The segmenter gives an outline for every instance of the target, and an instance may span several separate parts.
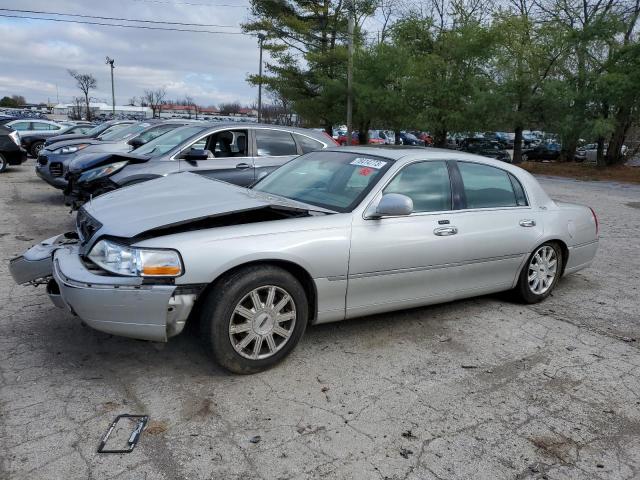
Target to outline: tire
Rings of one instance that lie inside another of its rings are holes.
[[[8,166],[8,163],[4,156],[0,153],[0,173],[5,172]]]
[[[536,248],[528,259],[520,274],[517,286],[514,291],[519,300],[525,303],[531,304],[540,302],[549,296],[557,284],[562,274],[563,259],[561,247],[556,242],[546,242]]]
[[[286,271],[275,266],[259,265],[245,267],[231,273],[214,284],[205,298],[200,313],[200,324],[202,336],[217,363],[229,371],[239,374],[251,374],[266,370],[277,364],[289,354],[297,344],[304,333],[308,319],[308,301],[303,287],[295,277]],[[275,320],[278,313],[288,320]]]
[[[44,142],[40,141],[36,142],[35,142],[31,145],[30,150],[31,155],[35,158],[37,158],[40,150],[44,147]]]

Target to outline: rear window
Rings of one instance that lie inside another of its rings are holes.
[[[298,134],[295,134],[295,136],[302,149],[302,153],[308,153],[312,151],[324,149],[324,144],[321,142],[306,136]]]
[[[289,132],[279,130],[257,129],[255,131],[258,156],[278,156],[297,155],[297,147],[292,136]]]

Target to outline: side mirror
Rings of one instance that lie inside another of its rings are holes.
[[[146,143],[144,140],[139,137],[135,137],[131,139],[127,142],[127,143],[135,149],[139,148],[140,147]]]
[[[378,204],[372,217],[377,218],[387,216],[403,216],[410,215],[413,211],[413,200],[404,194],[390,193],[388,194],[384,194]]]
[[[207,150],[201,149],[195,149],[193,148],[189,150],[184,154],[183,153],[182,159],[189,161],[207,160],[209,158]]]

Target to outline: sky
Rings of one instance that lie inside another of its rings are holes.
[[[233,101],[250,104],[257,100],[257,89],[246,82],[247,75],[257,73],[259,57],[257,39],[253,36],[194,33],[135,29],[0,17],[0,96],[23,95],[29,103],[45,101],[67,103],[80,94],[67,70],[72,69],[82,73],[92,73],[97,80],[97,88],[92,94],[96,101],[111,103],[110,69],[105,60],[106,55],[115,59],[115,92],[117,104],[126,104],[134,96],[139,98],[145,89],[166,88],[168,99],[184,98],[187,94],[203,107]],[[240,32],[239,24],[248,19],[248,0],[0,0],[0,15],[29,15],[35,17],[44,15],[9,12],[3,8],[197,24],[229,25],[234,27],[199,27],[206,30]],[[109,20],[75,19],[106,23],[128,23]],[[190,26],[141,24],[174,28],[194,28]],[[65,19],[76,18],[46,15],[54,18]]]

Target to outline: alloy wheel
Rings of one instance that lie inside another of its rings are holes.
[[[537,295],[545,294],[552,286],[557,275],[558,260],[555,249],[548,244],[539,248],[532,257],[529,263],[528,270],[528,283],[530,291]]]
[[[293,333],[297,317],[295,303],[291,295],[283,288],[272,285],[266,285],[254,289],[243,297],[237,304],[231,316],[229,324],[229,337],[234,350],[242,357],[253,360],[262,360],[272,356],[286,345]]]

